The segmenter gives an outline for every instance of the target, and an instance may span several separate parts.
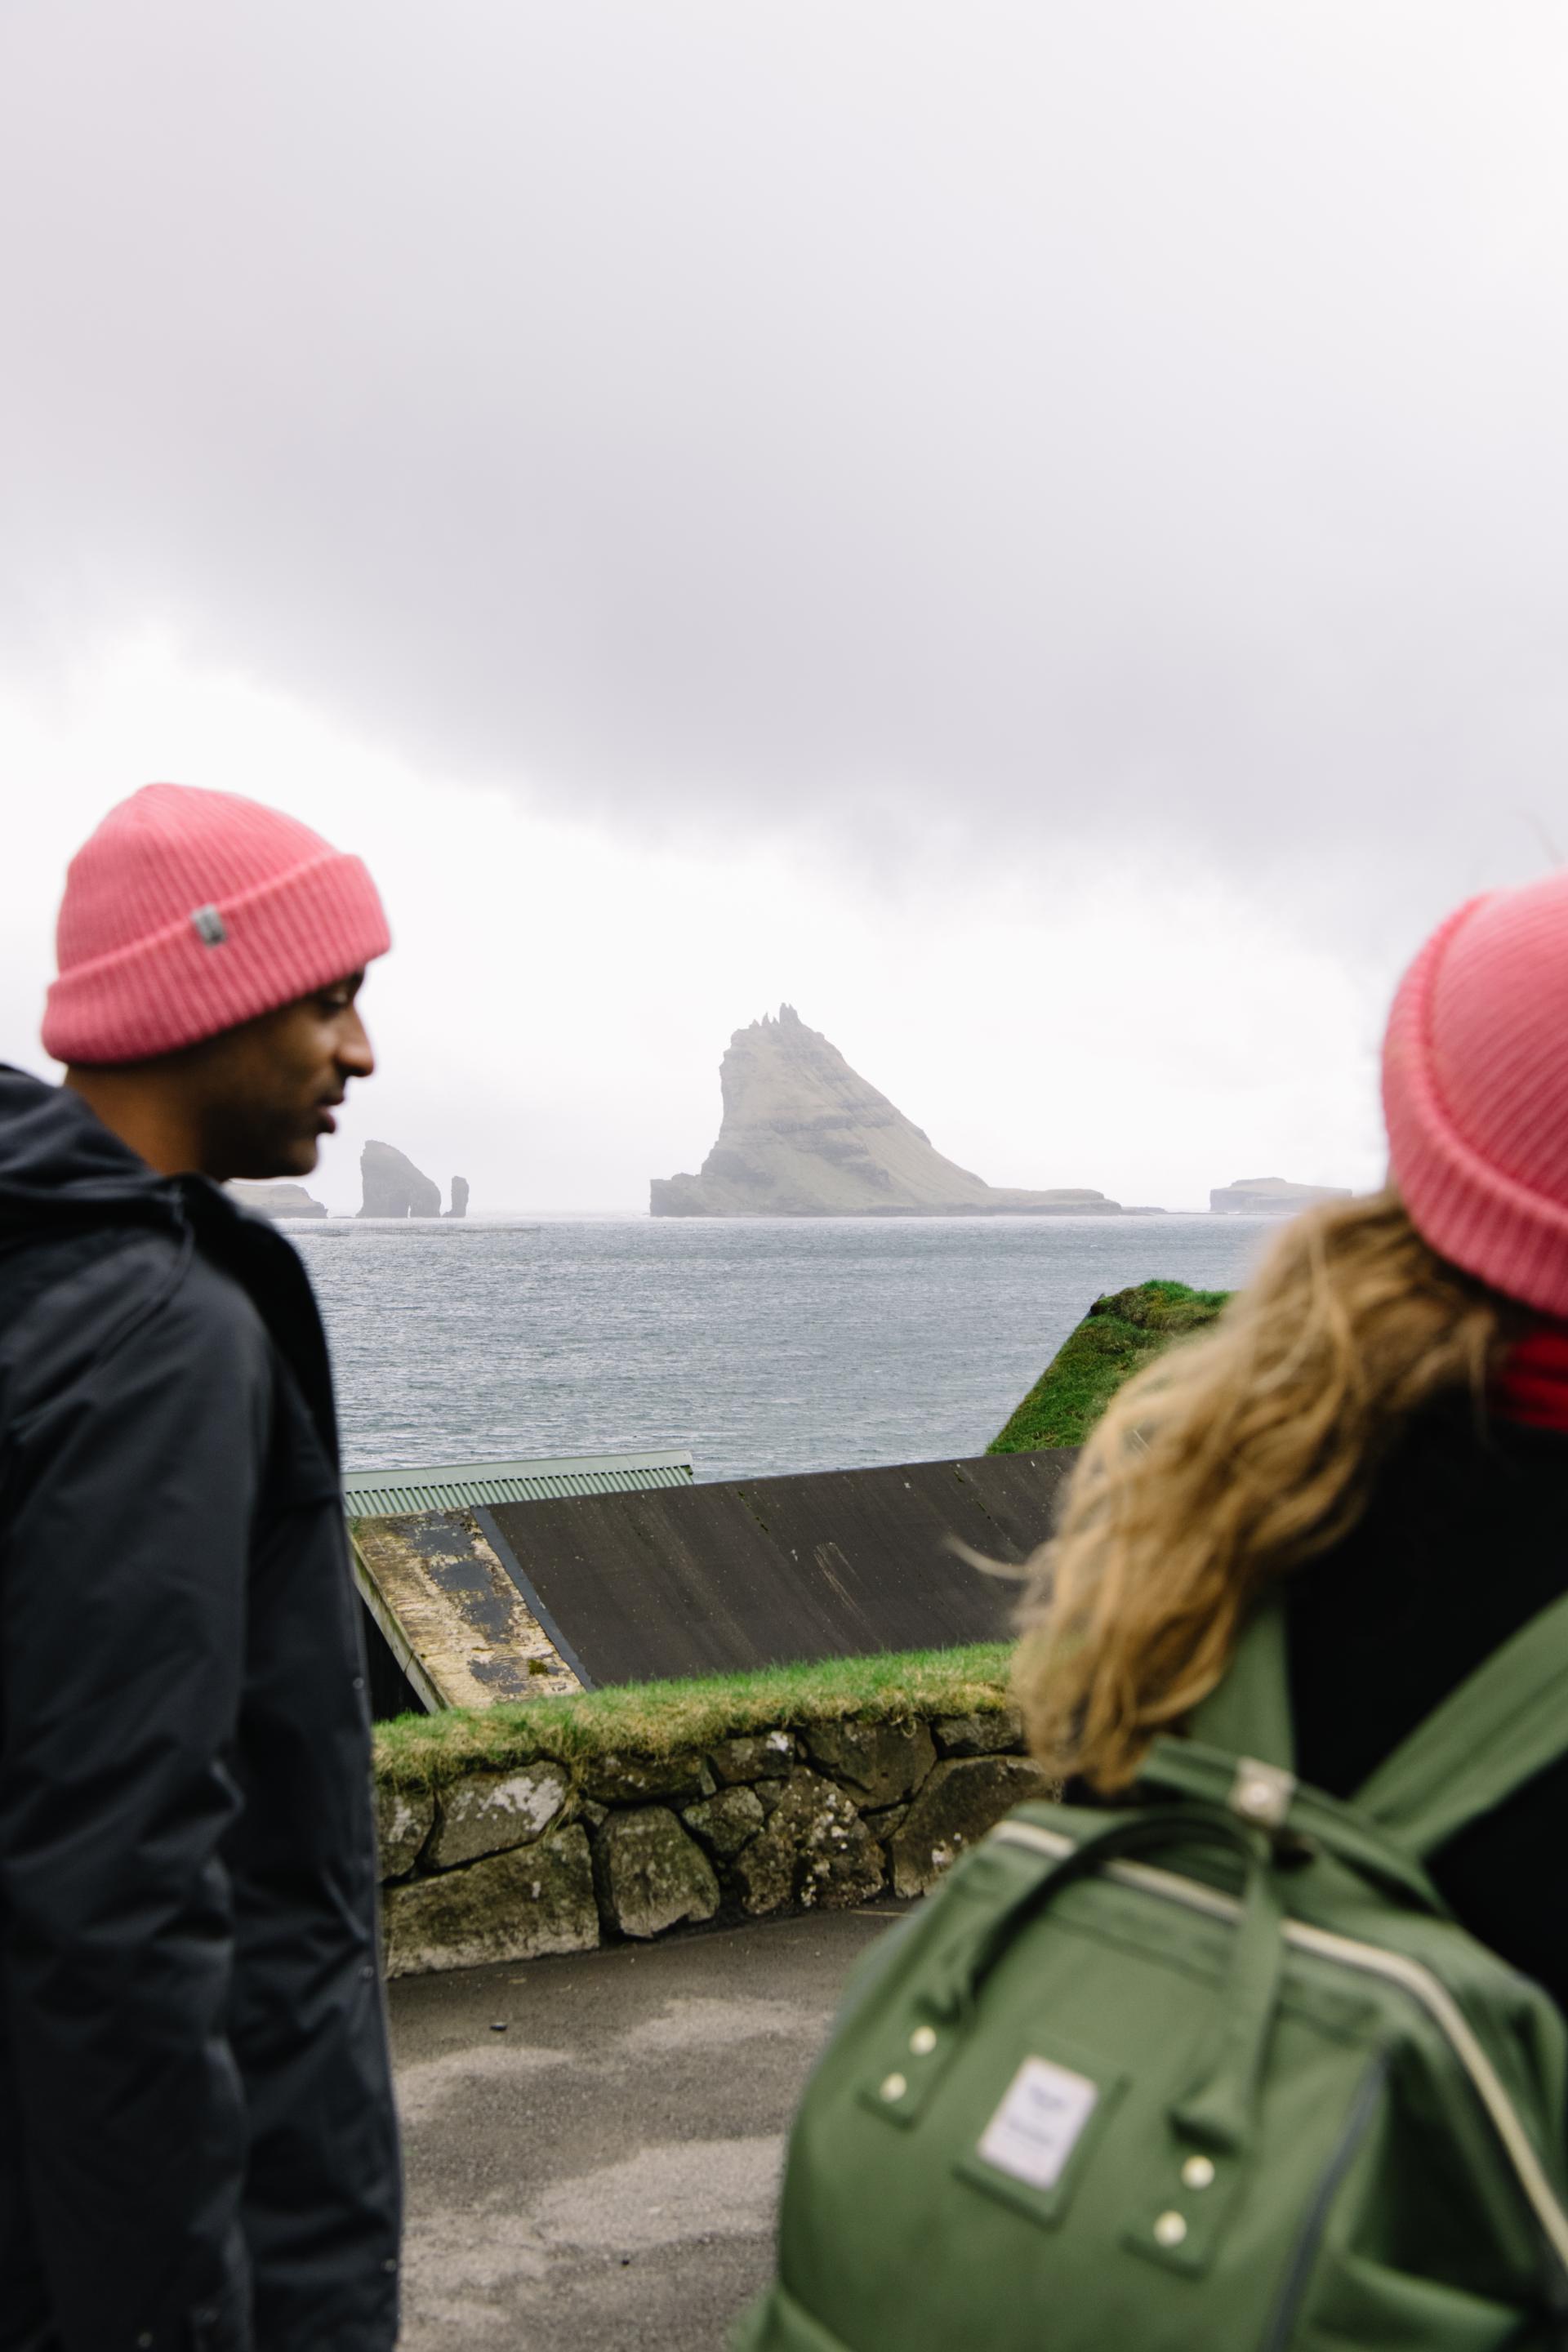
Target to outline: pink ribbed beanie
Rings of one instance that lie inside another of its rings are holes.
[[[1554,1318],[1568,1318],[1568,876],[1567,872],[1472,900],[1451,915],[1421,949],[1397,992],[1384,1046],[1383,1089],[1392,1175],[1417,1229],[1438,1254],[1497,1289]]]
[[[86,1065],[123,1064],[163,1054],[217,1034],[354,972],[390,947],[388,926],[374,883],[361,859],[339,852],[299,821],[237,794],[153,782],[113,808],[70,863],[57,932],[58,976],[49,989],[42,1035],[45,1050],[59,1061]]]

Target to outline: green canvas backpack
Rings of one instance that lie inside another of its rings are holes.
[[[1135,1797],[1115,1811],[1026,1804],[952,1869],[941,1890],[872,1951],[805,2096],[788,2149],[775,2282],[742,2326],[746,2352],[1534,2352],[1568,2342],[1568,2027],[1552,2000],[1456,1924],[1427,1876],[1424,1860],[1568,1748],[1568,1600],[1498,1650],[1343,1804],[1294,1780],[1280,1612],[1260,1613],[1190,1738],[1158,1742]],[[1543,1872],[1568,1869],[1567,1852],[1540,1857]]]

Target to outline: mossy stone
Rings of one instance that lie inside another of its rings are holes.
[[[739,1736],[721,1741],[709,1751],[709,1761],[719,1781],[727,1784],[787,1777],[796,1760],[793,1733],[780,1727],[759,1735]]]
[[[388,1975],[397,1977],[594,1948],[601,1939],[588,1841],[583,1828],[572,1824],[520,1849],[490,1856],[454,1870],[387,1888],[383,1911]]]
[[[731,1868],[744,1910],[758,1916],[795,1904],[804,1908],[848,1908],[881,1890],[886,1874],[881,1852],[848,1795],[833,1782],[806,1769],[793,1775],[764,1828],[742,1849]]]
[[[903,1800],[921,1785],[937,1759],[931,1733],[923,1723],[868,1723],[848,1719],[808,1726],[803,1735],[811,1761],[826,1776],[845,1789],[858,1807],[884,1808]]]
[[[942,1756],[967,1758],[1000,1753],[1021,1753],[1024,1744],[1022,1714],[1016,1707],[1009,1706],[996,1711],[946,1717],[936,1719],[931,1727],[936,1747]]]
[[[623,1934],[637,1939],[647,1939],[679,1923],[711,1919],[720,1906],[720,1888],[710,1863],[671,1811],[659,1805],[611,1814],[595,1835],[594,1848],[595,1881],[605,1918]]]
[[[403,1790],[379,1783],[375,1788],[376,1824],[380,1877],[384,1881],[400,1878],[413,1868],[433,1824],[436,1801],[430,1791]]]
[[[723,1859],[733,1855],[761,1829],[765,1817],[763,1805],[753,1789],[743,1784],[721,1789],[715,1795],[683,1809],[682,1817],[686,1825],[714,1853]]]
[[[700,1754],[691,1750],[662,1758],[612,1750],[584,1768],[580,1785],[590,1799],[611,1804],[632,1804],[649,1801],[693,1799],[711,1793],[715,1782]]]
[[[439,1794],[437,1825],[426,1856],[427,1864],[441,1870],[532,1842],[563,1815],[571,1791],[567,1774],[558,1763],[541,1761],[511,1771],[473,1773],[445,1787]]]
[[[936,1766],[891,1842],[894,1891],[904,1897],[924,1894],[935,1884],[962,1852],[978,1842],[1018,1803],[1053,1793],[1046,1775],[1028,1759],[1010,1756],[948,1759]]]

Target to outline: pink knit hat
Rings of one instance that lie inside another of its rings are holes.
[[[45,1050],[59,1061],[88,1065],[121,1064],[157,1055],[202,1040],[345,977],[388,950],[391,939],[376,888],[360,858],[338,852],[299,821],[238,795],[153,782],[113,808],[70,863],[57,932],[59,974],[49,989],[42,1035]]]
[[[1393,1178],[1418,1230],[1437,1253],[1493,1287],[1554,1318],[1568,1318],[1568,871],[1528,886],[1476,898],[1451,914],[1421,950],[1399,987],[1384,1045],[1383,1091]]]

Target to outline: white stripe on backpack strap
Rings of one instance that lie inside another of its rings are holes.
[[[1426,2010],[1470,2081],[1498,2136],[1521,2190],[1558,2262],[1568,2273],[1568,2221],[1526,2131],[1489,2060],[1459,2008],[1440,1980],[1419,1962],[1371,1945],[1289,1920],[1282,1930],[1287,1943],[1340,1965],[1379,1976],[1403,1988]],[[1217,1919],[1236,1921],[1242,1908],[1235,1899],[1176,1874],[1136,1862],[1114,1861],[1103,1865],[1101,1875]],[[1076,1850],[1074,1840],[1021,1821],[1005,1821],[992,1833],[997,1842],[1029,1847],[1059,1859]]]

